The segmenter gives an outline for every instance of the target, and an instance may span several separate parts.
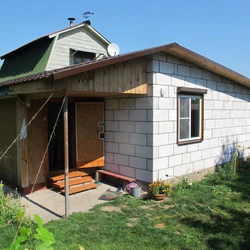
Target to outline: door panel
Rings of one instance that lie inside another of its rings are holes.
[[[100,132],[103,132],[103,103],[76,103],[76,151],[77,167],[85,166],[84,165],[97,160],[103,157],[104,152],[103,139],[100,139]]]

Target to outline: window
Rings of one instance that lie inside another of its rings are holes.
[[[72,50],[70,52],[72,65],[81,63],[86,62],[88,62],[94,60],[95,56],[95,53],[86,52],[82,51],[78,51],[70,49]]]
[[[178,88],[177,93],[178,91],[178,144],[185,144],[187,143],[201,141],[203,136],[203,95],[207,91],[202,89],[200,91],[192,89],[182,88]],[[190,93],[194,92],[194,94]]]

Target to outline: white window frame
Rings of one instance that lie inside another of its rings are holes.
[[[181,94],[179,94],[178,97],[178,142],[179,144],[186,143],[201,141],[203,136],[203,95],[182,94]],[[191,100],[192,98],[199,99],[199,136],[197,137],[191,137]],[[187,138],[181,139],[180,138],[180,120],[183,119],[189,119],[189,134]],[[180,102],[181,98],[187,98],[189,101],[188,106],[189,104],[189,112],[188,117],[182,117],[181,119],[180,114],[181,109],[180,106]]]

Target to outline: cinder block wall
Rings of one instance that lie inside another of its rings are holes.
[[[157,132],[155,124],[152,120],[152,113],[154,106],[158,98],[155,100],[151,97],[144,97],[142,98],[130,98],[108,99],[105,102],[105,162],[106,160],[105,169],[138,179],[149,182],[152,180],[152,163],[154,156],[154,149],[152,143],[153,134]]]
[[[180,176],[200,172],[215,165],[230,161],[232,159],[236,144],[240,144],[246,149],[250,144],[250,89],[228,80],[175,57],[160,52],[150,57],[148,61],[148,97],[113,99],[107,99],[105,103],[105,149],[106,163],[105,168],[111,171],[134,177],[140,180],[149,182],[157,178],[165,178],[165,174],[172,176]],[[177,88],[182,86],[196,88],[206,88],[208,93],[204,95],[204,140],[199,143],[179,146],[176,144],[177,138]],[[247,149],[242,154],[242,158],[250,155]]]

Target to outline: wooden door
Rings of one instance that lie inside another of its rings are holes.
[[[103,161],[104,147],[103,145],[104,119],[103,103],[96,103],[76,103],[76,159],[78,168],[82,168],[92,166],[94,166],[93,162],[97,162],[101,160]]]

